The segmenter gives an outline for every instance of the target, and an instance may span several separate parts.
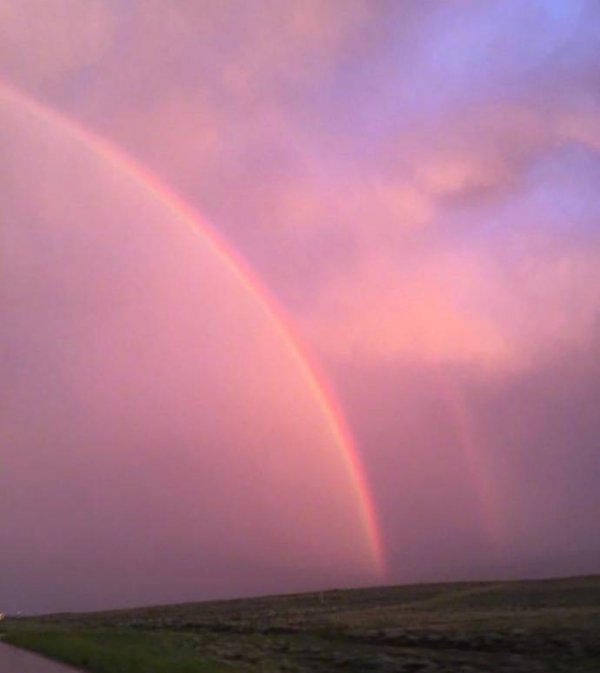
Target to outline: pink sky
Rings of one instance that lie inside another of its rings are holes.
[[[0,206],[2,234],[0,368],[2,378],[0,466],[1,549],[0,609],[30,611],[88,608],[375,583],[598,572],[600,507],[598,438],[600,266],[600,129],[598,8],[593,0],[407,2],[354,0],[258,0],[161,3],[154,0],[0,0]],[[241,266],[227,259],[208,231],[225,240]]]

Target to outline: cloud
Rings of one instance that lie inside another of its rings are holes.
[[[564,243],[552,236],[545,236],[529,225],[515,220],[516,235],[513,240],[497,239],[497,245],[515,246],[513,250],[497,251],[494,246],[477,242],[466,250],[460,244],[437,251],[393,255],[381,253],[362,259],[361,264],[331,282],[307,310],[302,323],[310,338],[327,358],[374,363],[404,362],[469,366],[485,372],[510,373],[531,366],[541,358],[551,358],[564,347],[586,348],[597,324],[600,304],[600,247],[592,235],[589,247],[565,249]]]
[[[470,364],[494,368],[508,362],[512,355],[512,346],[492,320],[480,317],[467,303],[467,289],[481,283],[481,270],[476,259],[454,258],[450,255],[431,256],[406,269],[401,264],[393,264],[389,258],[375,257],[351,278],[332,285],[324,292],[305,323],[305,328],[327,358],[376,363],[383,362],[408,361],[441,364],[447,363]]]
[[[16,3],[9,0],[0,0],[0,71],[4,77],[38,93],[46,94],[53,91],[74,76],[97,64],[112,46],[115,33],[114,17],[107,3],[96,0],[32,0]]]
[[[327,370],[359,373],[336,380],[379,499],[380,512],[399,567],[410,556],[415,580],[444,534],[444,554],[434,572],[446,573],[492,562],[479,545],[477,502],[470,498],[451,415],[435,395],[440,379],[466,388],[466,407],[481,425],[476,444],[532,527],[545,509],[554,511],[569,498],[552,494],[550,485],[531,496],[529,481],[550,446],[546,473],[561,485],[561,466],[571,465],[590,447],[593,421],[579,429],[577,411],[557,391],[572,359],[583,362],[570,381],[572,399],[595,399],[598,311],[600,306],[600,100],[596,84],[598,76],[598,4],[593,0],[374,3],[363,0],[250,0],[236,3],[150,0],[0,2],[2,75],[110,140],[166,182],[231,241],[281,302]],[[20,304],[44,317],[58,340],[66,323],[59,324],[51,299],[60,288],[77,301],[81,319],[100,308],[64,275],[65,267],[100,277],[101,266],[128,268],[121,230],[114,233],[116,250],[83,242],[79,263],[65,252],[65,237],[52,228],[33,256],[48,254],[45,276],[31,286],[36,266],[24,251],[14,264],[21,264]],[[31,157],[5,141],[4,211],[19,201],[25,210],[11,219],[16,246],[37,218],[62,222],[65,210],[96,202],[87,185],[72,179],[72,154],[62,152],[67,181],[78,197],[59,202],[51,182],[38,180],[32,200],[29,165],[40,154],[30,145]],[[187,371],[175,348],[177,321],[159,321],[149,300],[144,305],[179,372]],[[136,418],[156,417],[160,394],[139,383],[135,390],[154,397]],[[42,382],[48,380],[43,348],[30,349],[28,356]],[[50,424],[59,402],[40,400],[41,425]],[[166,288],[159,305],[179,320],[179,305]],[[270,368],[257,377],[265,388],[280,386],[280,374]],[[154,288],[166,260],[159,254],[154,270],[146,268],[147,285]],[[563,485],[573,491],[579,479],[593,506],[593,487],[578,475]],[[570,464],[554,437],[560,424],[564,447],[576,447]],[[527,546],[526,525],[516,533],[510,551]],[[165,443],[187,445],[164,421]],[[129,315],[141,290],[133,280],[128,287]],[[142,227],[143,204],[131,209],[131,222]],[[10,375],[16,380],[22,351],[17,348]],[[23,344],[42,337],[23,326]],[[228,370],[225,379],[242,387],[245,379]],[[189,420],[194,404],[180,405]],[[85,334],[97,356],[99,344]]]
[[[361,183],[360,174],[339,188],[337,219],[358,242],[350,259],[327,279],[314,303],[306,305],[301,324],[326,358],[380,362],[411,362],[474,366],[486,371],[511,371],[532,366],[539,357],[552,357],[563,347],[586,348],[596,325],[600,300],[600,250],[593,223],[600,212],[600,202],[592,185],[600,170],[600,157],[597,153],[600,114],[589,108],[567,105],[544,112],[535,105],[480,106],[468,114],[446,118],[443,127],[399,136],[377,171]],[[328,226],[312,215],[314,226]]]

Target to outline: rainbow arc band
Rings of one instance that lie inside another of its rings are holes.
[[[112,144],[56,110],[43,104],[6,83],[0,82],[0,105],[16,106],[33,117],[51,123],[63,133],[80,142],[92,152],[132,181],[151,198],[159,201],[181,221],[191,228],[209,244],[212,251],[237,279],[245,290],[255,301],[257,307],[282,340],[303,378],[326,417],[329,429],[339,450],[350,481],[359,500],[360,523],[369,546],[372,565],[378,579],[382,579],[386,572],[385,556],[373,500],[365,475],[365,471],[350,432],[337,402],[314,358],[310,357],[306,348],[294,334],[282,309],[257,277],[224,239],[180,197],[154,175]]]

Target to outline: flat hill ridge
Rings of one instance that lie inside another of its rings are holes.
[[[163,670],[175,673],[183,652],[190,656],[189,666],[181,671],[210,670],[313,673],[340,671],[392,673],[437,673],[515,671],[583,673],[600,672],[600,574],[581,577],[504,581],[437,583],[346,589],[123,609],[88,613],[65,613],[27,619],[7,620],[13,633],[27,642],[26,632],[41,634],[46,653],[52,654],[54,643],[74,637],[95,651],[106,651],[107,641],[122,652],[155,652],[177,657]],[[217,667],[193,668],[200,655]],[[92,667],[88,652],[86,670],[111,673],[110,668]],[[146,669],[118,668],[126,672]]]

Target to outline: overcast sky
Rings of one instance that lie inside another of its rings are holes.
[[[600,549],[600,6],[593,0],[96,0],[0,0],[0,500],[0,610],[84,609],[340,586],[437,580],[526,577],[599,572]]]

